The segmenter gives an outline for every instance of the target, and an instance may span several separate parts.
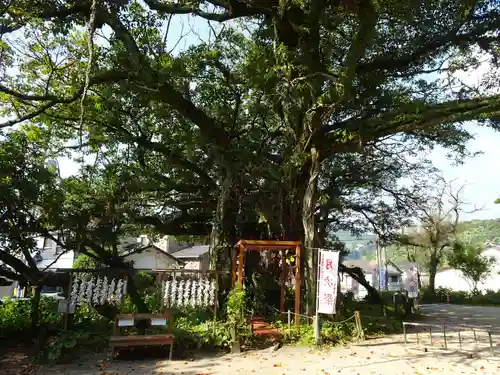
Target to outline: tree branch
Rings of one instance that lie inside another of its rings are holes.
[[[69,104],[79,99],[83,93],[84,89],[83,87],[81,88],[70,97],[64,98],[56,97],[48,95],[44,100],[43,96],[39,96],[19,93],[15,91],[2,86],[0,90],[9,94],[22,100],[41,101],[49,100],[49,102],[44,104],[32,112],[18,118],[1,123],[0,124],[0,128],[12,126],[27,120],[30,120],[59,104]],[[90,81],[90,85],[98,85],[103,83],[116,82],[127,78],[129,73],[122,71],[108,71],[95,76]]]

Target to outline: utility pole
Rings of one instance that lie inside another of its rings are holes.
[[[385,270],[384,269],[385,284],[385,288],[387,292],[389,290],[388,281],[388,263],[387,252],[387,248],[384,244],[383,250],[384,258],[384,264]]]
[[[376,243],[376,251],[377,269],[377,273],[376,277],[377,283],[377,290],[380,291],[381,282],[380,277],[381,263],[380,244],[379,238],[377,234]]]

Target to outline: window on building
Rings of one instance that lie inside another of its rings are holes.
[[[396,276],[390,276],[390,282],[393,283],[397,283],[399,282],[399,278],[396,274]]]

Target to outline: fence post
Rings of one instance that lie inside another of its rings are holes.
[[[363,341],[365,339],[364,332],[362,325],[360,314],[360,312],[358,311],[354,311],[356,326],[360,337]]]
[[[490,348],[492,352],[492,355],[494,355],[494,351],[492,339],[492,335],[491,331],[488,331],[489,340]]]
[[[290,308],[287,312],[287,319],[288,325],[288,329],[291,330],[291,313]]]
[[[403,328],[404,340],[405,344],[407,344],[407,340],[406,325],[404,321],[403,323]]]
[[[319,317],[320,316],[316,315],[313,317],[314,333],[315,341],[316,345],[319,345],[321,342],[320,332]]]
[[[443,325],[443,331],[444,339],[444,343],[445,349],[447,349],[447,345],[446,332],[446,325]]]

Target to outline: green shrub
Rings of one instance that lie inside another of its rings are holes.
[[[475,294],[471,292],[459,291],[454,291],[448,288],[437,288],[434,294],[426,289],[422,290],[421,297],[421,303],[447,303],[449,296],[451,305],[452,304],[483,305],[500,306],[500,292],[496,291],[488,290],[482,293]]]
[[[3,329],[11,331],[25,331],[31,328],[31,299],[17,299],[6,297],[0,307],[0,325]],[[42,297],[40,300],[39,310],[40,316],[40,324],[45,325],[58,325],[62,324],[61,316],[58,312],[58,301],[48,297]]]
[[[2,305],[0,305],[0,324],[3,329],[8,330],[20,331],[29,328],[31,323],[31,300],[18,300],[7,297],[3,301]]]
[[[71,319],[70,331],[62,331],[63,325],[63,314],[58,313],[58,301],[50,298],[42,298],[40,302],[40,325],[48,325],[60,330],[57,334],[47,338],[48,340],[39,354],[39,360],[46,362],[57,362],[60,358],[65,357],[79,347],[85,347],[92,350],[108,347],[108,339],[112,332],[113,322],[98,313],[96,309],[84,302],[79,305]],[[183,310],[173,309],[174,331],[176,338],[175,352],[213,348],[224,349],[229,347],[231,339],[228,321],[213,321],[213,312],[188,308]],[[7,331],[26,332],[31,328],[31,299],[22,300],[6,298],[0,308],[0,326]],[[244,293],[235,293],[228,305],[229,315],[232,321],[239,322],[245,326],[246,319],[243,308],[246,300]],[[161,298],[160,293],[144,294],[144,299],[149,310],[153,313],[160,312]],[[134,313],[136,309],[129,296],[125,296],[121,313]],[[245,340],[249,337],[245,333],[240,336]]]

